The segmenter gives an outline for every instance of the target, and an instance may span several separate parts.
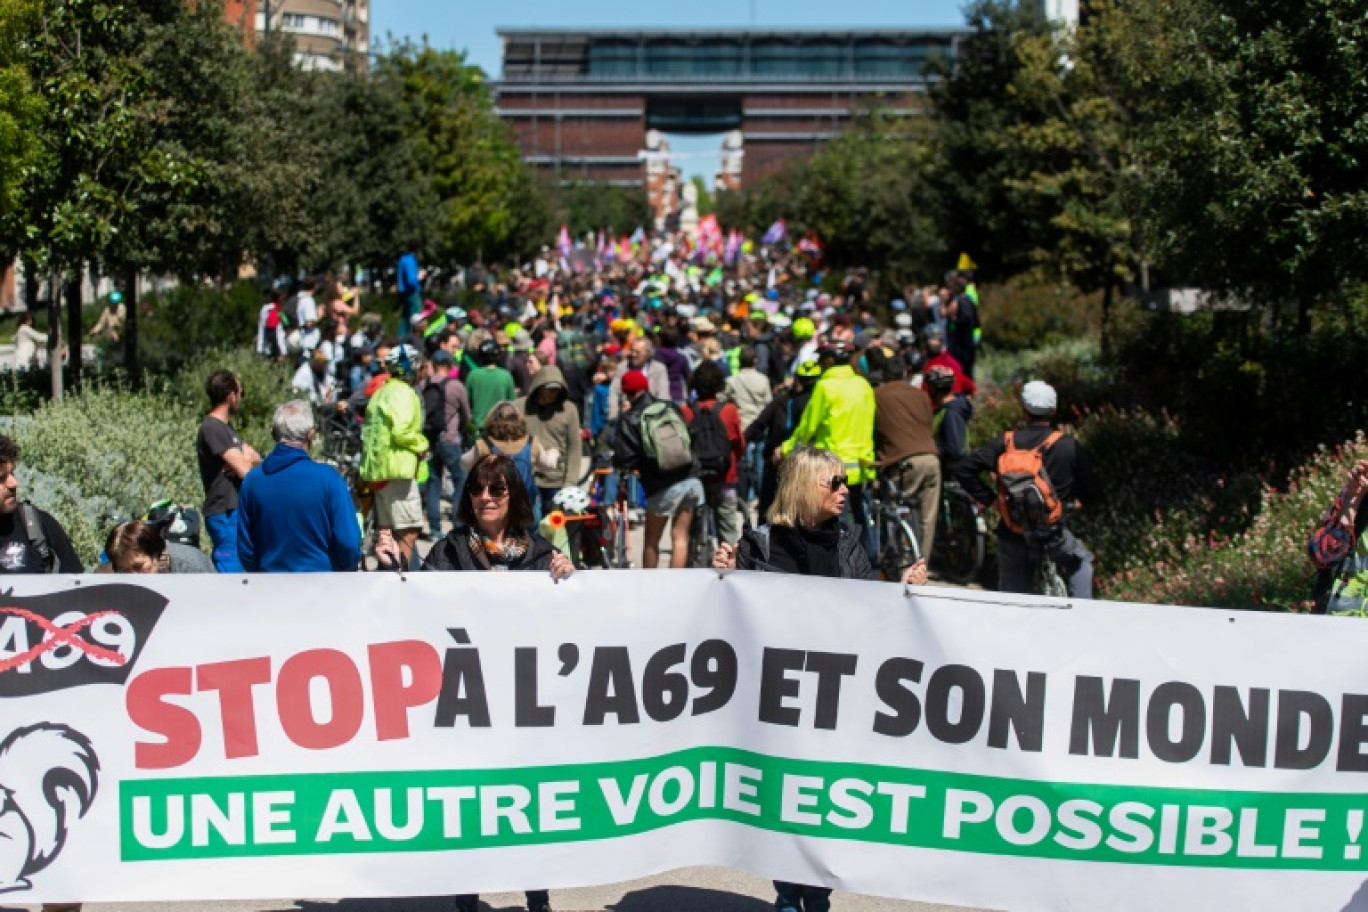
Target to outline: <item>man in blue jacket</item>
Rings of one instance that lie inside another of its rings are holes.
[[[296,400],[281,405],[274,414],[273,435],[277,445],[261,464],[248,473],[239,492],[238,521],[238,555],[246,572],[339,572],[356,570],[360,561],[360,530],[348,489],[341,475],[331,467],[313,461],[308,454],[316,431],[312,411],[308,401]]]

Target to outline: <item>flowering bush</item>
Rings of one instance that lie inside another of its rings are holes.
[[[1309,610],[1314,571],[1306,555],[1306,540],[1340,489],[1350,466],[1368,456],[1368,441],[1361,432],[1354,440],[1333,449],[1322,448],[1293,474],[1284,491],[1262,486],[1247,529],[1231,534],[1203,528],[1181,512],[1156,518],[1146,537],[1143,552],[1106,574],[1102,584],[1105,597],[1155,603],[1272,610]]]

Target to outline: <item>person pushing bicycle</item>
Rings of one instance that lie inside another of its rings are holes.
[[[1027,418],[1023,426],[1002,435],[960,460],[953,468],[953,475],[970,495],[985,506],[996,503],[1001,522],[996,530],[1000,591],[1030,594],[1033,590],[1033,551],[1038,549],[1056,563],[1072,598],[1092,598],[1094,555],[1068,530],[1064,508],[1077,502],[1088,504],[1097,498],[1088,460],[1078,440],[1053,428],[1058,393],[1046,382],[1034,380],[1024,385],[1020,398]],[[993,474],[996,488],[991,488],[982,480],[985,474]]]

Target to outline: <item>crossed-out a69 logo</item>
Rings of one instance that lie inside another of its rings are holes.
[[[32,695],[87,684],[125,684],[136,661],[166,607],[167,600],[157,592],[140,586],[119,583],[76,588],[37,596],[0,595],[0,698]]]

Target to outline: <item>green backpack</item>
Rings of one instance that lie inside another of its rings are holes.
[[[642,443],[646,457],[662,472],[670,472],[692,465],[691,440],[688,427],[680,413],[669,403],[657,402],[650,405],[642,412],[640,422]]]

